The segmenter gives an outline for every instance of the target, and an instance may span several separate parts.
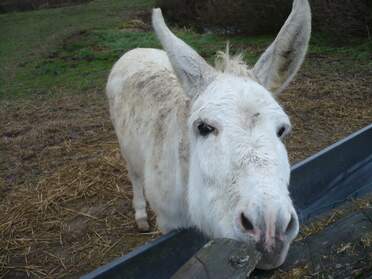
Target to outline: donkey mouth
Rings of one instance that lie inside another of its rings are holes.
[[[275,246],[273,250],[269,251],[265,250],[260,247],[255,247],[262,253],[262,257],[256,267],[259,269],[265,270],[269,270],[277,268],[283,264],[284,263],[288,253],[289,245],[279,241],[277,241]]]

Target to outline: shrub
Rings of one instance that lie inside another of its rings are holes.
[[[64,6],[69,5],[78,4],[90,1],[92,0],[1,0],[0,3],[0,13],[3,13],[17,11],[22,11],[33,10],[43,8],[51,8]]]
[[[237,0],[233,1],[229,0],[156,0],[157,6],[161,7],[168,18],[182,25],[187,25],[192,26],[201,31],[211,30],[232,33],[242,33],[248,35],[265,34],[277,32],[284,22],[290,11],[293,0]],[[346,39],[351,36],[366,37],[371,37],[372,29],[372,1],[368,0],[310,0],[313,16],[313,29],[341,39]]]

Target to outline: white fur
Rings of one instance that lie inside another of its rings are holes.
[[[260,264],[261,268],[274,268],[284,261],[290,244],[298,232],[298,221],[288,191],[290,168],[285,147],[276,133],[283,126],[288,134],[291,121],[269,91],[279,92],[290,81],[302,62],[305,54],[310,34],[310,10],[306,0],[295,0],[292,13],[277,38],[251,71],[239,57],[231,58],[228,53],[220,53],[215,69],[207,64],[196,52],[172,33],[166,26],[159,9],[155,9],[153,15],[154,28],[166,52],[154,49],[135,49],[126,53],[114,66],[109,77],[107,88],[111,116],[123,155],[127,162],[134,193],[133,202],[137,224],[140,230],[148,230],[145,196],[156,216],[159,228],[164,232],[179,228],[195,227],[211,237],[227,237],[249,242],[256,242],[263,251],[264,257]],[[206,136],[199,135],[198,125],[202,122],[214,127],[216,131]],[[242,213],[252,223],[253,230],[243,224]],[[278,50],[291,55],[279,55]]]

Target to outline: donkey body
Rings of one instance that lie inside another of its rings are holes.
[[[121,67],[111,75],[107,91],[109,95],[110,109],[115,129],[119,139],[121,150],[127,162],[128,173],[133,186],[133,204],[135,211],[135,217],[140,230],[148,230],[146,207],[144,192],[151,207],[156,213],[158,225],[162,232],[166,232],[174,228],[189,227],[191,224],[188,217],[186,196],[188,169],[189,148],[187,132],[187,124],[190,101],[183,93],[165,52],[157,49],[135,49],[125,54],[116,64]]]
[[[191,48],[173,34],[166,26],[159,9],[153,11],[153,27],[165,50],[149,49],[135,49],[124,54],[114,66],[109,77],[107,88],[111,116],[123,156],[126,160],[130,179],[133,185],[133,205],[138,228],[144,231],[149,229],[146,211],[146,198],[156,215],[159,228],[164,233],[177,228],[195,227],[211,237],[226,237],[254,243],[265,254],[259,266],[264,269],[277,267],[284,262],[290,244],[298,232],[298,219],[288,192],[290,170],[286,149],[280,140],[291,130],[288,117],[273,96],[284,89],[298,70],[305,56],[310,35],[310,8],[307,0],[295,0],[291,14],[274,42],[264,53],[253,68],[249,69],[239,57],[231,58],[227,53],[220,55],[216,68],[211,67]]]

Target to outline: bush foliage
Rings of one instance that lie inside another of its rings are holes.
[[[266,34],[273,33],[279,30],[289,13],[292,5],[292,0],[238,0],[234,1],[226,0],[157,0],[157,5],[161,7],[168,18],[182,25],[186,24],[195,27],[200,30],[216,30],[229,33],[240,33],[249,35]],[[310,0],[313,16],[313,30],[324,32],[340,38],[352,36],[365,37],[371,37],[372,23],[372,1],[368,0]]]
[[[51,8],[64,6],[69,5],[79,4],[90,1],[92,0],[0,0],[0,13],[3,13],[17,11],[22,11],[33,10],[43,8]]]
[[[258,34],[268,34],[279,30],[290,9],[291,5],[288,0],[272,0],[268,1],[254,0],[237,0],[233,1],[225,0],[157,0],[157,5],[161,8],[168,18],[182,25],[189,25],[200,30],[206,30],[221,31],[225,33],[240,33],[253,35]]]

